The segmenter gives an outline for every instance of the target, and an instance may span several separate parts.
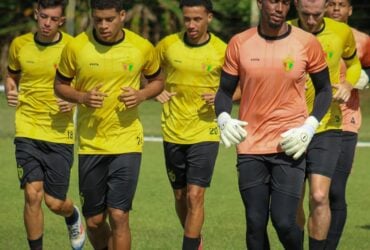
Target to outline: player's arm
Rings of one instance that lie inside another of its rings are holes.
[[[231,118],[230,114],[232,109],[233,95],[238,85],[239,77],[229,74],[224,71],[221,71],[220,85],[215,97],[215,110],[217,118],[217,121],[221,131],[221,140],[226,147],[237,144],[241,142],[246,138],[247,134],[246,130],[243,127],[247,125],[247,122]]]
[[[134,89],[130,87],[124,87],[123,86],[121,95],[119,96],[119,100],[125,104],[127,108],[132,108],[137,106],[142,102],[149,99],[154,97],[161,93],[164,87],[164,78],[162,74],[160,69],[153,75],[149,76],[145,76],[147,80],[147,84],[142,88],[139,90]]]
[[[56,95],[60,98],[68,102],[73,103],[82,104],[92,108],[99,108],[103,106],[104,97],[108,96],[104,93],[99,91],[99,88],[103,85],[99,85],[87,92],[83,92],[77,90],[71,86],[72,79],[67,78],[62,75],[57,71],[54,83],[54,90]]]
[[[326,67],[325,69],[319,72],[310,74],[311,79],[313,83],[315,90],[315,95],[312,113],[310,115],[305,121],[303,125],[297,128],[293,128],[287,131],[281,135],[282,139],[280,143],[282,148],[287,155],[291,155],[295,159],[299,159],[306,150],[316,130],[319,125],[319,121],[324,117],[330,107],[332,99],[332,93],[330,80],[328,68]]]
[[[5,93],[8,105],[12,107],[13,107],[17,106],[18,102],[18,87],[20,76],[20,72],[14,72],[9,69],[6,77],[5,86]]]

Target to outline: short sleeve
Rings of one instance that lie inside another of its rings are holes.
[[[322,47],[320,43],[317,39],[316,37],[310,35],[310,37],[306,45],[307,47],[307,58],[308,62],[307,71],[309,73],[317,73],[321,71],[327,67],[327,64],[325,59],[325,55]]]
[[[229,74],[237,76],[239,75],[239,67],[240,63],[239,56],[240,58],[239,48],[240,44],[239,41],[238,36],[234,36],[230,41],[226,49],[225,59],[224,64],[222,70]]]

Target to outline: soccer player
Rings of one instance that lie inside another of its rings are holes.
[[[367,73],[363,70],[361,75],[364,80],[355,86],[351,93],[350,99],[345,103],[341,105],[342,114],[343,118],[342,123],[342,144],[339,159],[333,175],[329,192],[330,207],[331,213],[331,221],[325,249],[336,249],[343,231],[345,225],[347,214],[347,209],[345,193],[347,181],[351,170],[354,158],[358,132],[361,125],[361,117],[359,93],[357,88],[361,89],[368,84]],[[329,0],[325,15],[340,22],[348,23],[348,18],[352,15],[352,6],[350,0]],[[361,62],[362,68],[369,71],[370,67],[370,56],[364,56],[366,52],[370,54],[370,39],[368,35],[351,27],[356,42],[357,54]]]
[[[71,104],[54,97],[53,84],[57,65],[63,48],[72,37],[58,30],[65,22],[64,10],[68,2],[64,0],[38,0],[35,12],[35,18],[37,22],[37,29],[35,33],[28,33],[15,38],[11,44],[9,51],[8,70],[5,86],[6,95],[9,106],[16,107],[15,124],[15,153],[19,178],[21,187],[24,191],[25,202],[24,207],[24,222],[30,249],[42,249],[43,245],[44,219],[41,205],[43,200],[51,211],[58,215],[65,217],[71,243],[73,249],[81,249],[85,240],[85,233],[81,220],[79,211],[71,199],[67,198],[71,168],[73,163],[73,146],[74,140],[73,109]]]
[[[356,45],[350,28],[346,24],[340,23],[328,18],[324,18],[326,4],[326,0],[295,0],[295,4],[299,18],[292,20],[292,24],[301,28],[315,35],[321,44],[326,56],[326,59],[329,69],[331,83],[335,88],[333,92],[333,101],[329,110],[325,115],[321,122],[311,143],[308,148],[306,157],[307,163],[307,170],[310,193],[309,197],[310,207],[310,211],[308,220],[309,242],[310,249],[324,249],[330,222],[329,191],[332,176],[337,165],[341,147],[342,137],[341,127],[342,121],[341,111],[339,106],[339,102],[348,101],[351,93],[352,87],[357,81],[360,74],[361,66],[356,53]],[[307,103],[309,110],[312,110],[314,103],[314,90],[310,79],[308,79],[306,95]],[[340,81],[340,67],[341,59],[343,59],[347,67],[347,73],[345,81]],[[303,215],[303,211],[298,214]]]
[[[296,213],[301,195],[305,172],[305,151],[320,121],[329,108],[332,96],[327,66],[321,46],[313,35],[290,25],[285,22],[290,6],[290,0],[258,0],[257,3],[261,13],[261,18],[258,27],[251,28],[234,36],[228,45],[220,83],[220,87],[216,95],[215,108],[221,133],[221,139],[225,145],[237,144],[237,163],[239,190],[244,204],[247,224],[246,242],[248,249],[270,249],[266,229],[270,212],[272,221],[284,249],[303,249],[302,234],[296,222]],[[308,115],[305,97],[305,83],[307,72],[312,78],[315,90],[315,106]],[[232,96],[237,86],[240,81],[241,98],[240,102],[239,119],[231,119]],[[248,122],[247,127],[243,127]]]
[[[121,27],[125,17],[125,12],[122,8],[124,0],[91,0],[90,4],[93,24],[93,29],[83,32],[68,44],[63,50],[54,85],[56,94],[67,101],[77,104],[77,131],[79,147],[79,186],[81,198],[83,202],[82,211],[86,221],[89,240],[95,249],[131,249],[131,236],[129,224],[129,214],[136,189],[140,167],[143,142],[143,130],[138,115],[138,105],[147,99],[157,95],[163,90],[163,80],[160,74],[160,65],[153,46],[150,42],[130,31]],[[141,73],[148,79],[148,83],[143,89],[139,89]],[[71,85],[72,79],[76,79],[75,86]],[[109,223],[105,220],[109,216]]]
[[[163,144],[168,178],[173,189],[175,204],[175,208],[184,232],[182,249],[190,250],[202,248],[201,232],[204,221],[204,198],[206,189],[210,184],[219,146],[219,130],[215,121],[214,104],[214,97],[219,85],[221,68],[224,61],[226,44],[216,36],[208,31],[208,26],[212,19],[212,2],[208,0],[181,0],[180,5],[183,15],[185,31],[170,35],[161,40],[156,48],[163,69],[166,75],[165,89],[157,98],[163,105],[162,116]]]

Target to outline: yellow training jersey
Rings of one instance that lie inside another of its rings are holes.
[[[162,117],[162,128],[164,141],[181,144],[192,144],[207,141],[219,141],[219,133],[215,117],[214,107],[207,104],[202,98],[202,94],[211,93],[216,93],[219,85],[221,70],[224,60],[224,56],[226,48],[226,44],[216,36],[210,33],[210,39],[202,45],[190,45],[185,42],[184,37],[184,33],[180,32],[166,37],[160,41],[156,48],[158,54],[161,61],[161,65],[166,75],[165,90],[177,93],[169,101],[163,104]]]
[[[137,107],[133,108],[127,109],[124,104],[117,99],[122,92],[121,87],[131,87],[139,91],[141,73],[148,77],[159,73],[159,61],[156,56],[153,45],[148,41],[136,34],[123,28],[124,34],[124,39],[113,44],[107,44],[98,41],[92,31],[87,31],[77,36],[72,42],[67,45],[63,51],[61,60],[57,71],[63,76],[70,79],[75,78],[75,87],[78,91],[87,92],[100,85],[99,91],[109,95],[104,99],[103,108],[92,108],[82,105],[78,105],[77,120],[77,130],[79,145],[79,154],[119,154],[131,152],[141,152],[143,143],[143,131],[141,123],[139,119]]]
[[[9,50],[8,67],[9,71],[13,73],[20,73],[18,103],[15,117],[16,137],[23,137],[51,142],[58,143],[74,144],[73,136],[74,132],[73,119],[73,112],[60,113],[53,87],[56,70],[62,50],[66,44],[73,38],[65,33],[61,32],[58,41],[48,44],[39,42],[35,38],[35,34],[29,33],[16,38],[12,42]]]
[[[343,23],[335,21],[329,18],[324,18],[324,24],[320,31],[315,34],[321,45],[326,56],[326,61],[328,65],[331,83],[334,85],[340,83],[340,79],[341,57],[350,64],[358,64],[358,68],[346,77],[347,81],[354,85],[357,81],[359,77],[361,67],[358,59],[356,55],[356,44],[351,30],[349,26]],[[316,131],[317,133],[329,130],[337,129],[341,129],[342,121],[341,109],[338,102],[333,101],[328,111],[321,121],[319,128]],[[308,77],[306,84],[307,89],[306,92],[306,99],[309,112],[312,112],[315,95],[315,91],[311,79]],[[299,26],[299,21],[296,19],[291,21],[292,25]]]

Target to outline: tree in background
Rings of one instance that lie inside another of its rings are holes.
[[[127,11],[127,16],[125,26],[135,32],[140,34],[155,44],[164,36],[181,30],[182,15],[178,6],[180,0],[127,0],[124,7]],[[6,71],[8,48],[10,41],[16,36],[30,31],[34,27],[33,10],[36,0],[1,0],[0,5],[0,83]],[[254,14],[257,12],[255,4],[255,0],[214,0],[214,19],[210,27],[211,31],[214,32],[226,42],[230,39],[232,35],[249,27],[249,25],[256,25],[259,16]],[[67,21],[64,28],[66,32],[75,35],[86,29],[89,25],[89,11],[88,0],[69,0],[69,4],[66,11]],[[354,13],[350,21],[350,25],[366,32],[370,31],[369,21],[370,3],[366,0],[353,1]],[[288,17],[296,17],[293,5]]]

